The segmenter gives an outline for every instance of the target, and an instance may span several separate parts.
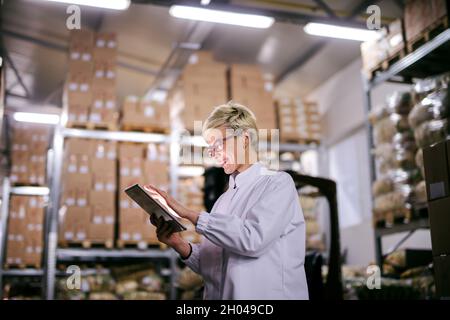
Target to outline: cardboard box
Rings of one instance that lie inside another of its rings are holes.
[[[89,239],[94,241],[113,240],[114,238],[114,226],[113,224],[101,223],[97,224],[95,223],[91,223],[89,227],[89,231],[88,236]]]
[[[92,150],[92,154],[93,158],[100,159],[116,160],[117,158],[117,142],[113,141],[94,140],[92,145],[93,149]]]
[[[64,190],[73,189],[82,189],[92,185],[92,176],[89,174],[70,173],[66,173],[63,177],[63,188]]]
[[[63,216],[64,217],[60,217],[60,236],[63,241],[79,241],[86,240],[91,219],[91,209],[87,207],[83,208],[75,207],[68,207]]]
[[[91,148],[92,140],[87,139],[71,138],[66,138],[65,141],[64,150],[65,154],[84,155],[89,155],[91,152],[92,146]]]
[[[134,207],[124,208],[121,207],[119,213],[119,225],[126,228],[127,225],[136,224],[140,224],[144,223],[143,218],[143,214],[146,214],[143,210],[138,207]]]
[[[93,47],[94,41],[94,32],[85,28],[81,29],[74,29],[70,31],[70,43],[73,44],[79,44],[92,45]]]
[[[114,192],[104,191],[99,191],[91,190],[89,196],[89,203],[92,209],[98,212],[103,212],[104,209],[108,212],[115,212],[115,194]]]
[[[131,158],[142,159],[144,156],[144,144],[132,143],[120,143],[119,146],[119,153],[120,163],[119,165],[125,164],[124,159],[133,159]]]

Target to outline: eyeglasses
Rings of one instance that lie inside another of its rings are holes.
[[[224,149],[224,142],[234,137],[239,136],[242,132],[239,130],[233,134],[226,137],[222,139],[215,141],[211,146],[207,147],[208,156],[212,158],[213,156],[214,158],[217,152],[222,152]]]

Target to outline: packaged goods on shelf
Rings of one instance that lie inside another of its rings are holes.
[[[57,298],[65,300],[77,300],[81,299],[96,300],[162,300],[166,299],[167,291],[167,284],[165,279],[157,272],[153,266],[144,263],[130,267],[117,266],[113,265],[107,266],[96,266],[95,274],[83,276],[81,280],[81,290],[69,290],[66,283],[67,279],[63,278],[57,282]],[[81,273],[90,269],[81,268]]]
[[[12,143],[11,148],[11,169],[10,178],[12,184],[23,185],[31,185],[42,186],[46,185],[47,151],[49,145],[51,129],[49,126],[42,125],[15,123],[13,127]]]
[[[449,86],[450,78],[449,73],[421,80],[416,83],[414,87],[415,95],[415,104],[408,118],[410,124],[414,131],[415,138],[418,146],[423,148],[444,140],[450,132],[448,121],[450,114]]]
[[[10,211],[8,224],[6,250],[6,265],[13,267],[23,267],[28,266],[39,267],[41,266],[43,246],[43,233],[45,210],[45,199],[41,196],[20,196],[12,195],[10,201]]]
[[[69,47],[69,71],[63,100],[65,105],[67,105],[68,115],[68,126],[88,126],[94,128],[98,126],[102,127],[115,128],[118,122],[119,116],[116,94],[116,67],[117,43],[115,34],[111,33],[95,33],[86,29],[85,32],[71,31],[71,41]]]
[[[411,42],[419,38],[425,32],[433,30],[433,28],[437,27],[444,22],[443,19],[448,23],[448,17],[449,11],[448,2],[444,0],[420,1],[422,0],[408,0],[405,5],[404,17],[406,41]]]
[[[416,186],[423,179],[416,161],[417,145],[408,117],[410,116],[413,104],[413,96],[408,92],[395,92],[388,96],[384,106],[378,106],[370,113],[370,120],[373,126],[374,142],[375,146],[373,152],[376,160],[377,170],[377,179],[372,186],[372,191],[374,198],[373,214],[376,223],[383,221],[388,225],[393,224],[398,217],[408,221],[413,218],[411,209],[421,198],[416,196]]]
[[[139,245],[154,244],[158,244],[155,227],[150,223],[148,214],[139,207],[122,191],[126,188],[137,183],[142,185],[151,184],[165,191],[169,191],[169,185],[168,166],[169,156],[167,146],[163,144],[159,144],[151,143],[147,144],[137,143],[119,143],[119,187],[119,239],[124,245],[135,243]]]
[[[108,141],[87,139],[69,138],[65,140],[62,180],[61,208],[59,220],[60,224],[60,242],[64,244],[86,242],[112,244],[114,237],[114,232],[116,209],[117,160],[117,144],[113,141]]]
[[[178,190],[178,200],[185,206],[190,209],[200,212],[205,211],[204,202],[204,193],[203,189],[204,183],[204,176],[197,176],[195,177],[184,178],[179,181]],[[193,243],[199,243],[201,240],[201,236],[195,232],[195,226],[187,220],[183,219],[183,225],[186,227],[187,231],[182,232],[181,235],[184,239]]]
[[[214,60],[211,52],[202,51],[192,54],[187,65],[182,72],[181,77],[171,94],[170,104],[171,112],[175,118],[179,118],[187,130],[194,131],[194,121],[204,121],[215,106],[228,102],[226,72],[227,66],[223,63]]]
[[[255,115],[259,129],[276,129],[275,106],[273,98],[273,85],[271,75],[264,75],[260,68],[255,65],[235,64],[231,64],[230,69],[229,83],[231,96],[231,100],[246,106],[252,110]]]
[[[161,131],[165,132],[170,126],[170,122],[169,109],[168,105],[159,103],[159,102],[147,100],[144,98],[139,98],[135,96],[129,96],[124,99],[122,110],[122,125],[125,130],[143,129],[151,131]]]
[[[324,251],[325,249],[324,234],[321,226],[319,220],[319,201],[317,197],[308,196],[307,194],[302,194],[302,192],[299,196],[299,200],[303,213],[305,219],[306,229],[306,246],[307,250],[313,250]]]
[[[277,106],[281,141],[320,141],[321,137],[321,131],[320,116],[317,104],[310,102],[304,102],[298,99],[282,99],[278,101]]]

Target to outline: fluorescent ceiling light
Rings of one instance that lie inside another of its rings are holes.
[[[174,17],[192,20],[196,20],[210,22],[234,25],[257,28],[269,28],[274,22],[274,18],[265,16],[230,12],[186,6],[173,5],[168,12]]]
[[[334,25],[325,24],[317,23],[309,23],[304,27],[304,31],[309,34],[312,35],[342,39],[354,40],[361,41],[368,41],[376,39],[378,36],[376,31],[361,29],[357,28],[345,27]]]
[[[13,115],[14,120],[18,121],[19,122],[26,122],[44,124],[51,124],[53,125],[58,124],[59,120],[59,115],[55,114],[30,113],[26,112],[15,112]]]
[[[130,0],[98,0],[94,1],[90,0],[46,0],[44,1],[54,2],[58,2],[62,3],[78,5],[95,7],[107,9],[122,10],[127,10],[130,4]]]

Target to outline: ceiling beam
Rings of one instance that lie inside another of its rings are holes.
[[[329,15],[327,16],[329,16],[333,18],[338,18],[334,11],[327,5],[325,1],[321,0],[314,0],[315,3],[324,11]]]
[[[19,72],[9,54],[5,47],[4,49],[4,53],[6,60],[13,71],[13,72],[15,75],[18,82],[25,92],[26,96],[26,97],[30,97],[30,92],[26,86]]]
[[[1,35],[28,42],[40,46],[65,53],[68,53],[69,48],[67,44],[64,45],[57,43],[41,39],[25,34],[3,28],[0,33]],[[153,69],[145,68],[131,64],[122,61],[118,61],[117,64],[120,67],[140,73],[152,76],[155,76],[157,73],[157,71]]]
[[[279,10],[271,8],[253,7],[238,4],[233,2],[228,4],[218,3],[211,2],[207,7],[211,9],[240,13],[263,15],[273,17],[277,22],[290,23],[298,25],[304,25],[310,22],[325,23],[360,28],[366,26],[363,23],[347,19],[340,19],[336,17],[327,17],[283,10]],[[170,0],[166,1],[158,0],[134,0],[133,3],[143,3],[168,7],[175,5],[184,5],[205,8],[205,6],[202,6],[199,1],[185,0],[186,1],[176,0]]]

